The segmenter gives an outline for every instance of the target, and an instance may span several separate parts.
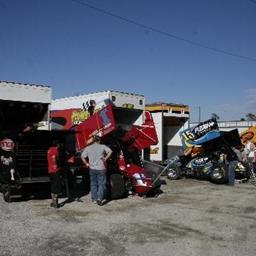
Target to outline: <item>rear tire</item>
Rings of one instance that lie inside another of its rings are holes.
[[[125,183],[124,179],[121,174],[115,173],[114,173],[110,175],[110,198],[112,199],[116,199],[123,198],[125,194],[126,190],[125,187]]]

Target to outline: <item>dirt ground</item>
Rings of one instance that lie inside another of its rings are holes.
[[[0,256],[31,255],[35,256],[62,255],[93,255],[113,255],[117,256],[134,255],[160,255],[185,256],[189,255],[204,256],[230,255],[235,256],[256,255],[256,187],[248,183],[238,184],[234,187],[212,184],[206,181],[184,179],[176,181],[166,181],[166,185],[162,186],[163,193],[156,198],[147,198],[133,197],[112,201],[103,206],[98,206],[90,202],[90,194],[82,198],[83,202],[76,202],[68,203],[59,209],[49,208],[50,199],[40,200],[29,200],[24,202],[6,203],[0,197]]]

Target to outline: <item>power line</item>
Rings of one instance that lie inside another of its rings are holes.
[[[255,4],[256,4],[256,0],[248,0],[251,2]]]
[[[124,17],[105,10],[94,6],[80,0],[70,0],[73,2],[84,6],[104,14],[115,18],[124,21],[124,22],[132,24],[145,29],[150,30],[156,33],[161,34],[174,39],[188,43],[195,46],[210,50],[216,52],[231,56],[256,62],[256,58],[251,57],[230,52],[230,51],[223,50],[218,48],[205,45],[199,42],[193,41],[189,39],[184,38],[168,32],[146,25],[130,19]]]

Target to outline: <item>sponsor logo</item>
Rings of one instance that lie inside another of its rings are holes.
[[[186,130],[180,135],[182,136],[186,139],[184,140],[195,140],[201,137],[207,133],[212,130],[218,130],[218,125],[216,120],[215,119],[212,119],[205,121],[194,127]]]
[[[126,103],[122,104],[122,106],[123,108],[134,109],[134,104],[129,103]]]
[[[99,112],[100,117],[101,117],[103,124],[104,127],[110,124],[111,126],[111,121],[107,113],[108,113],[108,111],[106,108],[104,109]]]
[[[150,148],[150,154],[158,154],[159,151],[159,147],[155,147],[157,148]]]
[[[2,139],[4,140],[0,141],[0,148],[5,151],[13,151],[15,147],[15,143],[10,139],[6,138],[7,139]]]
[[[74,125],[76,125],[87,119],[90,116],[88,111],[80,110],[76,110],[78,111],[73,111],[71,116],[71,120]]]

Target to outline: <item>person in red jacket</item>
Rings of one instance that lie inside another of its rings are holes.
[[[52,145],[48,150],[47,152],[48,168],[48,174],[50,175],[51,187],[51,195],[52,201],[50,205],[51,207],[58,208],[58,195],[59,195],[61,191],[61,187],[60,168],[61,170],[59,163],[60,154],[59,149],[60,148],[58,142],[56,141],[54,141]]]

